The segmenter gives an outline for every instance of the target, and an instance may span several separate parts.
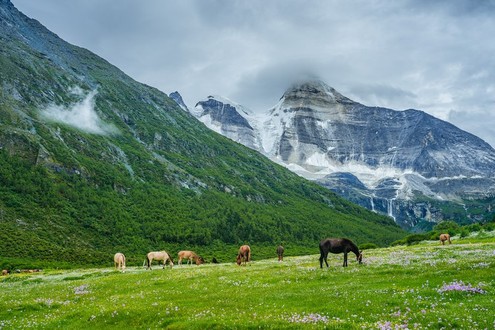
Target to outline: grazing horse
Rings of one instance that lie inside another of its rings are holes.
[[[283,261],[284,247],[281,245],[278,246],[276,251],[277,251],[278,260],[279,262]]]
[[[200,256],[198,256],[195,252],[191,251],[181,251],[179,252],[178,253],[178,264],[181,265],[183,259],[187,259],[187,264],[191,263],[191,266],[193,260],[195,261],[196,265],[200,265],[204,263],[204,259]]]
[[[166,263],[168,259],[170,267],[171,269],[173,266],[173,261],[172,259],[166,251],[160,251],[158,252],[149,252],[147,255],[143,265],[147,263],[147,269],[151,270],[151,266],[152,262],[154,259],[159,261],[162,260],[163,262],[163,267],[162,267],[164,270]]]
[[[242,245],[239,250],[236,261],[237,265],[239,265],[240,266],[244,261],[244,265],[251,260],[251,250],[249,246],[247,245]]]
[[[445,241],[448,241],[450,245],[451,243],[450,235],[448,233],[444,233],[439,236],[440,241],[442,244],[443,246],[445,243]]]
[[[114,255],[114,261],[115,267],[118,271],[120,269],[123,273],[126,267],[126,259],[124,254],[119,252]]]
[[[350,240],[345,238],[328,238],[321,241],[319,245],[320,253],[320,259],[319,257],[320,264],[320,268],[322,268],[323,262],[324,260],[327,267],[328,267],[327,257],[329,252],[336,254],[344,253],[344,260],[343,267],[347,267],[347,256],[348,252],[352,252],[356,254],[357,261],[361,264],[362,262],[362,254],[359,250],[357,246]]]

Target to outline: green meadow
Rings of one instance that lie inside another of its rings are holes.
[[[481,232],[462,238],[454,237],[451,245],[442,245],[437,241],[424,241],[412,246],[397,246],[364,251],[363,265],[359,265],[352,254],[347,268],[342,267],[343,255],[329,255],[330,268],[319,269],[318,255],[287,257],[280,263],[275,259],[256,260],[256,249],[253,247],[253,260],[246,268],[233,263],[177,266],[163,269],[157,264],[152,271],[136,266],[128,267],[123,274],[111,268],[67,270],[44,270],[40,273],[24,274],[12,274],[0,278],[0,329],[121,329],[126,328],[149,329],[246,329],[254,328],[363,329],[494,329],[495,322],[495,232]]]

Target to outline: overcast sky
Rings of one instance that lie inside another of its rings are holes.
[[[398,110],[413,108],[422,110],[472,133],[495,146],[495,0],[393,0],[320,0],[245,0],[70,0],[11,0],[18,9],[28,16],[36,19],[68,42],[89,49],[118,67],[136,80],[155,87],[167,93],[179,90],[189,108],[209,95],[221,95],[257,111],[265,111],[276,103],[290,83],[301,74],[312,73],[346,96],[365,105],[387,107]]]

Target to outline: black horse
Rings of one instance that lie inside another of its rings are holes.
[[[357,261],[361,264],[362,262],[362,254],[359,250],[357,246],[350,240],[346,238],[326,238],[320,242],[319,246],[320,252],[320,259],[319,257],[320,264],[320,268],[322,268],[324,260],[327,267],[329,266],[327,261],[328,253],[330,252],[335,254],[344,253],[344,260],[343,267],[347,267],[347,256],[348,252],[352,252],[356,254]]]

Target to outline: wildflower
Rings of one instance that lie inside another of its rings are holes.
[[[88,289],[87,291],[88,285],[81,285],[81,286],[74,288],[74,293],[77,294],[85,294],[89,293]]]
[[[439,293],[442,293],[450,291],[456,291],[472,293],[477,293],[482,294],[486,293],[486,291],[479,287],[472,286],[471,284],[465,284],[461,281],[455,281],[449,284],[445,284],[439,289],[438,290]]]
[[[329,320],[327,316],[321,315],[317,313],[312,313],[310,314],[305,314],[301,315],[297,314],[293,314],[289,320],[289,322],[294,323],[314,324],[319,323],[325,323],[325,324],[329,322]]]

